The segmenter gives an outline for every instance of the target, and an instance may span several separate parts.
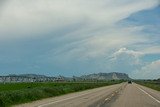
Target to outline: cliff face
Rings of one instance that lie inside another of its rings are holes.
[[[114,72],[110,73],[102,73],[92,74],[81,76],[81,78],[88,79],[102,80],[122,80],[120,79],[129,80],[130,79],[128,75],[124,73],[121,73]]]
[[[71,77],[58,76],[56,77],[49,77],[44,75],[28,74],[14,75],[14,74],[6,76],[0,76],[0,83],[11,82],[53,82],[57,81],[55,82],[60,81],[81,81],[90,80],[88,81],[93,80],[93,81],[96,80],[94,81],[99,80],[119,80],[123,79],[124,80],[128,80],[130,79],[128,75],[124,73],[121,73],[114,72],[110,73],[101,73],[93,74],[85,75],[78,77],[75,76]]]

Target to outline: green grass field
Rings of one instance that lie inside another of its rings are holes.
[[[29,83],[12,83],[0,84],[0,107],[10,107],[8,106],[19,104],[33,101],[45,98],[62,95],[65,94],[73,92],[81,91],[83,90],[95,88],[99,87],[106,86],[114,84],[120,83],[123,81],[110,81],[106,82],[97,82],[79,83],[72,83],[68,82],[64,83]]]
[[[151,88],[155,90],[160,91],[160,82],[158,81],[153,81],[149,80],[151,81],[136,81],[136,83],[140,84],[147,87]]]

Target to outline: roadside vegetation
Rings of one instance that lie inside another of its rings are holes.
[[[12,83],[0,84],[0,107],[10,107],[8,106],[19,104],[33,101],[45,98],[57,96],[69,93],[80,91],[88,89],[90,89],[105,86],[116,84],[123,82],[124,81],[118,80],[120,81],[115,81],[97,82],[71,82],[55,83],[51,82],[45,83]]]
[[[144,86],[154,89],[158,91],[160,91],[160,79],[156,80],[140,80],[134,81],[137,83]]]

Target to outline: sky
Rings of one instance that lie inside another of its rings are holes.
[[[0,0],[0,75],[17,74],[39,74],[51,76],[63,75],[64,76],[77,76],[102,72],[106,73],[111,72],[118,72],[127,73],[132,79],[155,79],[160,78],[160,5],[160,0]]]

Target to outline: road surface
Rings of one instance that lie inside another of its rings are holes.
[[[103,87],[89,90],[65,95],[57,97],[45,99],[44,100],[36,101],[32,103],[29,103],[17,106],[15,107],[160,107],[160,92],[151,89],[134,83],[132,84],[123,83],[119,84],[110,86]]]
[[[156,91],[146,87],[135,84],[128,84],[124,90],[119,93],[119,95],[115,96],[118,98],[113,99],[110,105],[110,107],[160,107],[160,92]]]

